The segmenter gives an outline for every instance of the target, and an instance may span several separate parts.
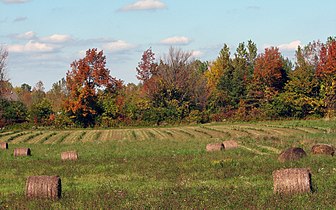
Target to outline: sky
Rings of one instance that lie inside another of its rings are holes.
[[[87,49],[94,48],[104,51],[107,61],[107,66],[113,76],[121,79],[126,83],[138,83],[135,69],[141,58],[142,52],[151,47],[157,59],[163,58],[171,46],[192,52],[194,58],[204,61],[211,61],[215,60],[224,43],[229,45],[233,54],[239,43],[251,40],[257,44],[260,53],[267,47],[274,46],[279,48],[283,55],[293,59],[298,45],[303,46],[314,40],[326,41],[327,37],[336,35],[336,0],[182,0],[0,0],[0,45],[6,49],[9,53],[7,64],[7,76],[15,87],[25,83],[34,86],[39,80],[44,83],[46,90],[50,89],[54,83],[65,77],[73,61],[83,58]]]

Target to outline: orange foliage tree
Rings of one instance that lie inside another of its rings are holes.
[[[316,74],[321,81],[322,85],[321,84],[321,89],[322,99],[327,110],[326,111],[327,116],[332,116],[336,115],[336,59],[336,40],[330,37],[327,43],[327,44],[322,46],[320,53],[320,59],[317,67]]]
[[[75,61],[71,64],[71,70],[67,72],[66,80],[67,84],[68,93],[69,95],[65,102],[65,109],[70,116],[76,123],[85,127],[94,125],[95,123],[96,117],[100,115],[102,111],[102,109],[97,102],[98,89],[110,88],[110,87],[114,86],[117,80],[110,76],[110,71],[106,67],[106,58],[103,54],[103,51],[98,52],[97,49],[90,49],[86,51],[86,56],[82,59]]]

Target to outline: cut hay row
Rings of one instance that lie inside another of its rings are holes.
[[[49,136],[53,133],[55,132],[52,131],[47,131],[49,132],[44,132],[42,133],[41,131],[39,135],[36,134],[34,137],[24,143],[31,143],[29,144],[39,143],[43,143],[43,141],[45,141],[48,136]]]
[[[79,141],[84,142],[93,142],[97,141],[95,138],[97,133],[101,131],[98,130],[89,130],[88,132],[87,130],[84,136],[81,137],[83,138]]]
[[[65,137],[66,132],[59,132],[55,135],[51,136],[48,140],[43,143],[45,144],[53,144],[61,140],[64,135]]]
[[[251,148],[241,144],[240,143],[239,147],[247,150],[255,154],[260,155],[268,155],[270,154],[266,153],[260,151],[256,149]]]
[[[24,136],[27,135],[31,134],[33,132],[18,132],[20,133],[16,133],[12,135],[8,136],[5,136],[7,137],[1,139],[1,141],[6,142],[11,142],[11,143],[16,139]]]
[[[23,135],[21,135],[12,140],[11,143],[25,143],[29,141],[33,138],[43,134],[42,132],[38,131],[30,131]]]
[[[167,128],[157,128],[153,129],[153,130],[158,133],[158,135],[162,136],[163,139],[176,139],[173,132],[172,133],[171,129]]]
[[[184,139],[194,138],[197,137],[193,134],[189,132],[184,129],[173,129],[174,131],[179,133],[179,136],[182,136],[179,138]]]
[[[218,130],[214,128],[205,126],[203,126],[199,127],[205,130],[211,135],[216,138],[230,138],[231,136],[232,135],[228,132],[222,130]]]
[[[281,153],[281,150],[277,149],[278,148],[263,145],[257,144],[256,146],[260,148],[262,148],[272,152],[272,153],[279,154]]]
[[[103,140],[106,140],[104,141],[115,140],[124,140],[124,138],[125,134],[123,133],[127,132],[127,130],[117,129],[112,129],[114,130],[110,130],[109,133],[108,138]]]
[[[44,144],[46,142],[52,137],[58,134],[58,132],[53,132],[55,131],[51,132],[48,132],[47,135],[46,135],[42,137],[38,140],[38,143],[43,143]]]
[[[213,138],[214,136],[210,134],[209,133],[206,129],[199,128],[195,128],[194,131],[200,134],[200,135],[205,137],[206,138]]]
[[[138,141],[143,141],[149,139],[149,137],[145,130],[143,129],[138,129],[135,131],[137,138]]]
[[[156,139],[163,140],[169,139],[169,138],[166,133],[163,133],[162,130],[156,129],[157,128],[153,128],[149,131],[152,131],[150,132],[158,138]]]
[[[237,129],[247,133],[249,136],[253,135],[251,136],[259,137],[268,135],[270,135],[265,132],[260,130],[257,130],[250,127],[244,126],[235,126],[236,129],[237,127]]]
[[[218,130],[220,130],[224,132],[228,132],[231,136],[233,138],[237,138],[246,136],[250,135],[248,133],[241,131],[237,130],[239,129],[233,128],[230,126],[212,126],[211,128]]]
[[[108,130],[104,130],[102,133],[100,139],[101,137],[101,141],[105,141],[110,140],[110,132],[112,131]]]
[[[67,137],[60,143],[67,143],[65,144],[72,143],[78,142],[78,141],[80,134],[81,136],[82,131],[70,131],[66,133],[68,134]]]

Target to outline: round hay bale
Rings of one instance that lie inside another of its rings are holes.
[[[6,142],[1,142],[0,144],[0,148],[3,149],[8,149],[8,143]]]
[[[29,198],[42,198],[57,199],[61,198],[61,193],[62,189],[61,184],[61,180],[59,176],[31,176],[27,178],[26,185],[26,196]]]
[[[64,160],[76,160],[78,159],[78,155],[76,151],[65,151],[67,152],[62,152],[61,155],[61,159]]]
[[[312,147],[311,152],[314,154],[320,154],[329,155],[333,156],[335,152],[335,148],[331,145],[323,144],[317,144]]]
[[[310,170],[306,168],[292,168],[288,169],[284,169],[273,171],[273,179],[274,193],[281,194],[292,194],[310,192],[312,191],[311,176]]]
[[[290,148],[281,152],[278,158],[278,159],[280,162],[293,161],[298,160],[308,155],[306,153],[302,148],[294,147],[294,148]]]
[[[14,154],[15,158],[17,156],[31,156],[31,152],[30,148],[15,148],[14,150]]]
[[[210,144],[207,144],[206,149],[207,152],[220,151],[224,149],[224,145],[221,143],[214,143]]]
[[[225,141],[223,142],[224,148],[225,150],[234,149],[238,147],[238,145],[237,141],[231,140],[227,141]]]

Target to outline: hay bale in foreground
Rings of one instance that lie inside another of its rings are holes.
[[[61,198],[61,193],[62,189],[61,184],[61,180],[59,176],[31,176],[27,178],[26,185],[26,196],[29,198],[42,198],[57,199]]]
[[[67,152],[62,152],[61,155],[61,159],[64,160],[76,160],[78,159],[78,155],[76,151],[65,151]]]
[[[223,143],[225,151],[226,150],[238,148],[238,143],[237,142],[233,140],[228,140],[230,141],[224,141]]]
[[[289,169],[285,169],[277,170],[273,172],[273,179],[274,193],[283,194],[290,194],[303,193],[310,192],[312,191],[311,178],[311,174],[309,169],[305,168],[291,168]]]
[[[14,154],[15,158],[17,156],[31,156],[31,152],[30,148],[15,148],[14,150]]]
[[[220,151],[224,149],[224,145],[221,143],[214,143],[210,144],[207,144],[206,149],[207,152]]]
[[[0,144],[0,148],[3,149],[8,149],[8,143],[6,142],[1,142]]]
[[[294,147],[294,148],[290,148],[281,152],[278,158],[278,159],[280,162],[293,161],[298,160],[308,155],[306,153],[302,148]]]
[[[333,156],[335,152],[335,148],[331,145],[323,144],[317,144],[312,147],[311,152],[314,154],[322,154],[329,155]]]

